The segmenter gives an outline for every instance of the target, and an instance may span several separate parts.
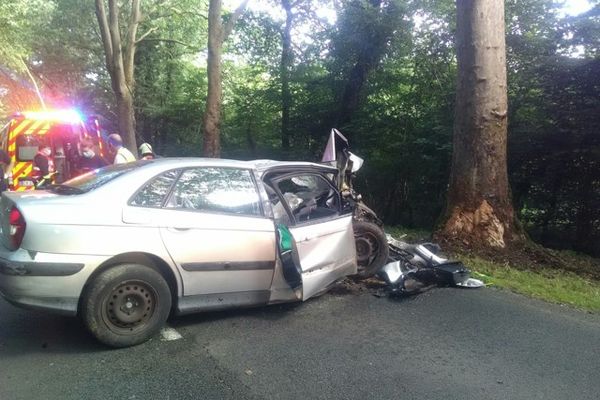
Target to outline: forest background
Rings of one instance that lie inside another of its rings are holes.
[[[453,0],[251,0],[223,44],[222,74],[221,157],[243,159],[270,158],[318,161],[331,128],[336,127],[349,138],[354,152],[367,160],[357,179],[358,189],[387,224],[432,231],[444,210],[451,160],[457,68],[455,42],[457,9]],[[563,2],[541,0],[505,0],[508,83],[508,167],[514,207],[530,238],[546,247],[575,250],[600,257],[600,2],[589,1],[573,16]],[[0,3],[0,117],[16,111],[40,107],[36,84],[48,107],[71,107],[100,116],[107,131],[118,130],[114,89],[111,85],[94,2],[79,0],[11,0]],[[139,0],[140,16],[135,44],[133,105],[137,143],[151,142],[159,155],[199,156],[203,154],[203,122],[207,93],[208,1],[180,0]],[[118,3],[124,33],[135,1]],[[224,2],[223,21],[231,19],[239,2]]]

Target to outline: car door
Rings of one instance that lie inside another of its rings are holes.
[[[161,212],[160,229],[162,239],[172,259],[180,269],[184,290],[184,296],[198,296],[195,308],[216,308],[223,306],[267,303],[276,259],[275,234],[273,220],[264,217],[255,183],[250,170],[234,168],[211,167],[186,168],[181,172]]]
[[[341,212],[341,198],[335,186],[322,174],[310,172],[283,175],[271,180],[271,189],[275,190],[277,197],[271,197],[274,214],[277,223],[286,225],[293,238],[298,257],[294,257],[300,263],[301,285],[301,299],[305,300],[317,294],[334,282],[348,275],[356,273],[356,257],[351,214]]]

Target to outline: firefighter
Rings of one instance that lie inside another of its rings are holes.
[[[88,139],[84,139],[81,143],[81,157],[79,157],[77,165],[78,173],[83,173],[103,167],[107,165],[106,161],[99,156],[94,150],[93,142]]]
[[[0,148],[0,193],[8,189],[7,179],[10,179],[10,175],[12,172],[13,161],[7,153],[7,152]]]
[[[155,158],[156,157],[150,144],[145,142],[140,145],[138,151],[142,160],[150,160]]]
[[[114,155],[114,160],[113,164],[118,164],[131,162],[136,161],[135,157],[127,148],[123,147],[123,142],[121,136],[118,134],[112,134],[108,136],[108,140],[109,148]]]
[[[50,182],[56,173],[55,168],[54,161],[52,157],[52,150],[50,145],[46,143],[41,143],[38,148],[38,153],[34,156],[33,163],[33,170],[32,177],[37,180],[36,187],[42,187]]]

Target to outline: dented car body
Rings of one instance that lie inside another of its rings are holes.
[[[69,315],[80,314],[87,326],[98,339],[112,346],[129,346],[145,341],[160,329],[170,312],[182,314],[244,306],[253,306],[309,299],[344,277],[357,272],[352,210],[346,207],[336,183],[337,169],[331,166],[305,162],[243,161],[185,158],[177,159],[167,158],[106,167],[42,191],[3,194],[1,203],[2,241],[0,248],[0,293],[10,302],[20,306],[54,311]]]

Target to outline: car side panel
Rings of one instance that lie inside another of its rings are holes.
[[[160,210],[161,218],[161,236],[173,260],[177,265],[184,281],[184,296],[270,290],[275,265],[276,253],[275,233],[273,221],[266,218],[204,213],[193,211],[169,210]]]

